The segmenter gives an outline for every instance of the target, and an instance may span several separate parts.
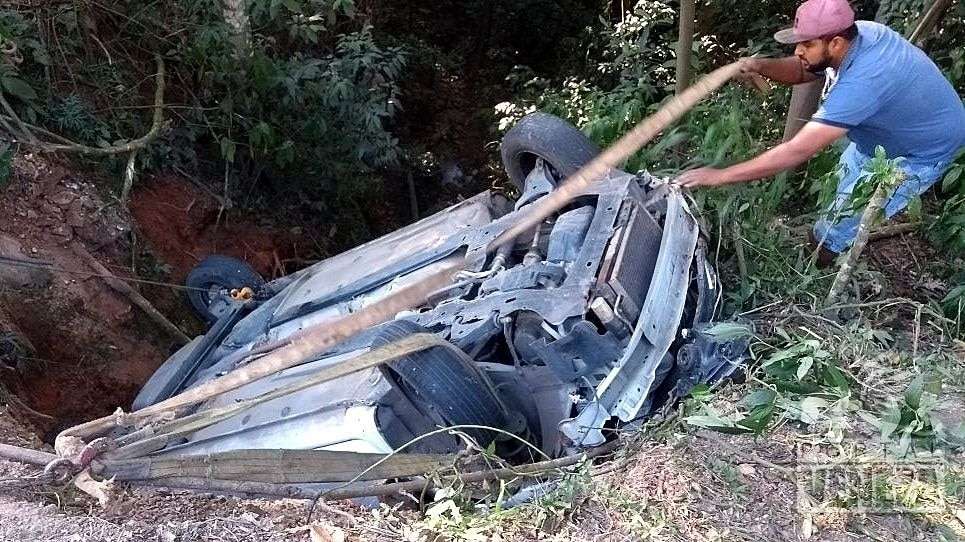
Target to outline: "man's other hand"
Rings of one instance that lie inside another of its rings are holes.
[[[721,169],[709,167],[703,167],[684,172],[675,179],[674,183],[680,186],[689,188],[704,187],[710,187],[725,184]]]

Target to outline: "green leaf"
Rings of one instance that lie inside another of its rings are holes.
[[[33,88],[27,83],[21,79],[10,76],[5,76],[0,81],[5,92],[24,101],[32,101],[36,99],[37,95]]]
[[[774,413],[776,406],[773,400],[768,404],[763,404],[758,406],[751,411],[748,416],[737,422],[737,425],[751,430],[756,434],[761,434],[769,425]]]
[[[799,359],[799,365],[796,372],[796,376],[798,381],[802,381],[806,377],[810,370],[813,365],[814,358],[811,356],[805,356]]]
[[[220,142],[220,147],[222,158],[228,162],[233,163],[235,155],[236,149],[236,144],[231,140],[226,138],[222,138]]]
[[[750,409],[768,405],[773,405],[777,396],[776,392],[770,389],[765,388],[756,390],[746,397],[743,402],[746,407]]]
[[[842,394],[846,394],[850,389],[850,382],[836,365],[829,363],[824,366],[823,372],[824,380],[830,386],[839,390]]]
[[[955,185],[960,177],[965,167],[957,166],[951,168],[944,178],[942,182],[942,191],[947,192],[951,190]]]
[[[947,303],[951,301],[960,297],[965,297],[965,285],[961,285],[954,288],[942,299],[941,303]]]
[[[892,403],[885,411],[882,415],[879,420],[878,426],[881,431],[881,435],[882,439],[888,439],[897,429],[901,421],[901,411],[897,404]]]
[[[689,395],[692,399],[702,400],[707,398],[711,395],[709,386],[705,383],[700,383],[695,386],[690,390]]]
[[[748,337],[754,335],[750,326],[732,322],[719,322],[708,328],[703,332],[720,341],[725,341]]]

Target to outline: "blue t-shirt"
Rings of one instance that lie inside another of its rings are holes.
[[[853,42],[838,71],[838,79],[813,117],[815,121],[848,129],[848,136],[863,154],[872,155],[876,146],[881,145],[890,157],[904,157],[911,161],[949,161],[965,143],[965,106],[951,85],[926,54],[887,26],[869,21],[857,21],[858,36]]]

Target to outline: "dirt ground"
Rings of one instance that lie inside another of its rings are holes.
[[[665,442],[640,442],[608,461],[576,472],[552,499],[535,505],[463,516],[417,512],[411,504],[368,510],[347,502],[331,503],[327,509],[315,511],[309,524],[307,502],[237,498],[142,488],[124,488],[106,508],[73,489],[56,491],[42,488],[4,489],[3,480],[36,474],[38,469],[0,460],[0,541],[136,541],[183,542],[213,540],[238,541],[272,541],[385,540],[442,542],[448,540],[491,541],[530,540],[622,541],[626,540],[765,541],[958,540],[965,535],[965,523],[946,514],[850,513],[803,513],[800,489],[808,479],[807,471],[794,471],[810,437],[790,427],[757,440],[705,431],[672,434]],[[0,442],[24,446],[39,445],[32,433],[0,409]]]

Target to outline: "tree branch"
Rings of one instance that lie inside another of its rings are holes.
[[[165,67],[163,59],[160,55],[156,55],[157,69],[157,82],[153,106],[154,110],[151,128],[144,136],[121,145],[105,147],[93,147],[73,142],[58,144],[43,143],[39,145],[40,150],[47,152],[77,152],[83,154],[91,154],[108,155],[125,153],[135,151],[143,148],[158,136],[163,126],[163,114],[165,86]]]
[[[863,212],[859,223],[856,237],[846,259],[841,265],[824,303],[825,306],[832,305],[842,293],[850,280],[858,260],[868,241],[871,228],[878,219],[890,192],[891,184],[886,180],[879,183]]]

